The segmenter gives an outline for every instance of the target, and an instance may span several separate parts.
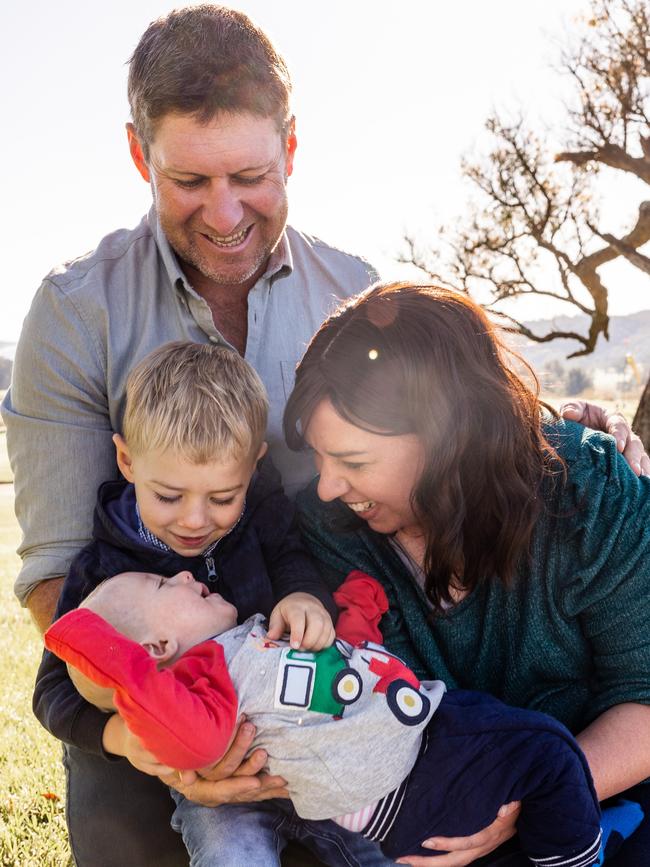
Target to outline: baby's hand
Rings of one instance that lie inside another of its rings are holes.
[[[329,614],[321,602],[310,594],[298,592],[288,595],[275,606],[271,614],[269,622],[268,637],[273,640],[281,638],[285,632],[290,632],[290,643],[292,648],[317,651],[331,645],[335,637],[334,627]]]

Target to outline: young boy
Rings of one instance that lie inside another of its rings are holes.
[[[92,541],[76,558],[66,579],[56,616],[75,608],[108,575],[131,570],[157,573],[169,577],[189,569],[205,593],[216,591],[237,609],[242,620],[260,611],[269,617],[271,635],[278,637],[288,628],[293,647],[319,649],[333,642],[332,614],[336,609],[315,568],[303,548],[293,519],[293,510],[282,491],[279,475],[264,456],[267,400],[260,378],[239,355],[223,347],[176,342],[159,348],[140,363],[128,378],[123,433],[114,436],[118,466],[126,480],[106,482],[99,488]],[[98,801],[88,821],[140,822],[144,827],[167,822],[172,807],[168,793],[155,777],[145,777],[115,757],[126,756],[134,767],[155,775],[159,769],[147,762],[120,715],[107,716],[83,700],[70,681],[65,666],[50,653],[45,653],[37,677],[33,709],[44,726],[64,743],[69,796],[75,798],[75,779],[95,779]],[[182,605],[173,613],[180,627],[189,628]],[[84,853],[81,862],[92,863],[92,853]],[[227,812],[220,814],[226,824]]]
[[[486,695],[458,690],[447,694],[441,681],[419,683],[410,670],[380,646],[379,620],[389,607],[382,587],[370,577],[353,572],[334,596],[340,608],[336,645],[314,653],[292,650],[288,642],[270,640],[260,614],[236,627],[236,610],[218,595],[205,596],[189,572],[166,581],[159,576],[128,573],[107,580],[76,610],[53,624],[45,635],[46,645],[71,664],[76,685],[92,701],[105,709],[117,708],[133,731],[160,761],[176,767],[195,768],[214,762],[228,746],[239,710],[245,712],[257,727],[257,744],[267,750],[270,771],[284,776],[297,813],[309,820],[328,818],[379,841],[389,857],[434,853],[419,848],[421,840],[432,835],[456,836],[475,832],[492,822],[501,804],[513,799],[523,801],[517,830],[524,850],[535,865],[585,867],[597,862],[600,846],[599,807],[584,757],[567,729],[543,714],[511,708]],[[179,797],[173,824],[181,830],[196,867],[223,864],[205,809]],[[185,605],[189,616],[181,624],[175,614]]]

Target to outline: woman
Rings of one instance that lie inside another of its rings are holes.
[[[545,711],[565,723],[577,736],[589,762],[600,800],[635,787],[632,798],[650,804],[642,781],[650,775],[650,480],[632,475],[609,438],[552,417],[520,377],[521,359],[512,359],[482,310],[464,296],[433,287],[398,284],[375,287],[342,308],[319,329],[301,363],[285,415],[285,435],[292,448],[311,447],[321,476],[299,501],[305,538],[336,584],[354,567],[382,580],[392,607],[382,622],[385,643],[421,676],[441,677],[448,686],[484,690],[511,704]],[[452,855],[407,859],[412,865],[457,865],[470,863],[512,835],[516,810],[473,840],[430,842],[430,848],[455,850]],[[610,865],[650,864],[650,825],[647,818]],[[503,862],[496,853],[481,863],[520,864],[516,856]]]

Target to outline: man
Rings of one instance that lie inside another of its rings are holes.
[[[287,227],[287,178],[292,172],[296,141],[287,67],[266,36],[243,14],[211,5],[178,10],[149,25],[131,59],[128,90],[133,122],[126,125],[130,151],[137,170],[151,187],[154,207],[134,231],[121,230],[104,238],[94,252],[48,274],[36,295],[17,349],[14,382],[3,407],[16,483],[16,510],[24,532],[23,567],[15,586],[19,599],[28,606],[41,631],[52,621],[63,576],[75,554],[90,537],[93,503],[99,483],[117,475],[111,447],[111,432],[121,429],[126,374],[138,361],[159,344],[178,339],[231,344],[258,370],[270,397],[269,446],[289,492],[308,481],[311,470],[308,457],[297,461],[284,445],[280,419],[293,379],[293,370],[313,333],[339,300],[368,286],[377,277],[366,263]],[[155,778],[147,778],[125,763],[119,774],[108,757],[68,747],[65,756],[71,845],[79,867],[184,864],[181,839],[169,829],[172,799]],[[210,803],[263,799],[284,793],[283,780],[255,776],[266,760],[260,751],[239,767],[253,738],[252,726],[243,726],[231,750],[214,773],[218,782],[207,784],[195,794]]]
[[[292,171],[296,139],[289,103],[290,85],[287,68],[266,37],[241,13],[214,6],[183,9],[151,24],[130,61],[129,95],[134,122],[126,125],[130,151],[139,173],[152,186],[153,210],[134,231],[121,230],[104,238],[95,252],[49,274],[37,293],[17,350],[14,384],[4,403],[12,461],[16,469],[17,512],[26,537],[20,552],[25,562],[15,590],[42,626],[50,622],[59,582],[39,583],[65,574],[72,557],[91,533],[88,518],[98,483],[117,472],[110,451],[111,430],[120,429],[126,373],[152,348],[173,339],[226,342],[245,355],[261,375],[272,402],[272,450],[288,490],[296,489],[306,477],[308,461],[298,465],[281,442],[280,417],[296,363],[317,326],[340,298],[364,289],[376,276],[366,263],[285,227],[287,214],[286,181]]]
[[[265,35],[242,13],[210,5],[178,10],[151,24],[136,48],[130,64],[129,97],[133,119],[126,129],[134,165],[153,192],[153,209],[135,230],[120,230],[104,238],[94,252],[48,274],[33,301],[16,354],[13,385],[2,404],[16,486],[16,511],[25,536],[20,550],[24,562],[15,589],[42,631],[52,622],[62,580],[74,555],[90,539],[90,517],[98,483],[116,475],[111,438],[113,430],[120,430],[128,370],[156,346],[174,339],[227,343],[245,356],[262,377],[270,397],[269,446],[289,493],[307,481],[312,470],[309,458],[287,452],[280,430],[283,407],[292,386],[294,368],[310,338],[338,300],[366,288],[377,276],[366,263],[287,227],[286,183],[292,168],[297,141],[289,102],[291,87],[286,66]],[[164,788],[124,763],[119,784],[111,758],[69,748],[64,757],[68,779],[68,817],[72,846],[79,867],[174,865],[185,863],[179,840],[167,827],[171,804]],[[284,792],[281,779],[255,776],[265,763],[260,751],[241,764],[255,732],[245,724],[210,780],[183,792],[209,805],[269,798]]]

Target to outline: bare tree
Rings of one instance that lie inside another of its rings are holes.
[[[468,293],[488,286],[492,300],[485,306],[502,317],[508,327],[539,343],[569,337],[579,345],[569,358],[592,353],[600,336],[608,339],[608,290],[599,271],[603,265],[621,257],[650,276],[650,257],[640,250],[650,239],[650,200],[631,204],[628,230],[619,238],[599,212],[596,177],[607,169],[629,173],[650,186],[650,11],[645,0],[593,0],[578,41],[563,59],[563,67],[573,83],[574,102],[566,108],[566,122],[556,147],[530,129],[521,118],[509,123],[496,114],[485,124],[494,144],[488,156],[463,162],[463,172],[480,190],[472,215],[444,237],[452,250],[449,282]],[[587,333],[554,329],[540,335],[501,309],[503,300],[530,294],[564,301],[589,318]],[[650,448],[650,382],[641,400],[633,425]],[[413,238],[406,237],[407,254],[401,258],[422,268],[433,278],[440,279],[430,266],[431,255],[421,254]]]

